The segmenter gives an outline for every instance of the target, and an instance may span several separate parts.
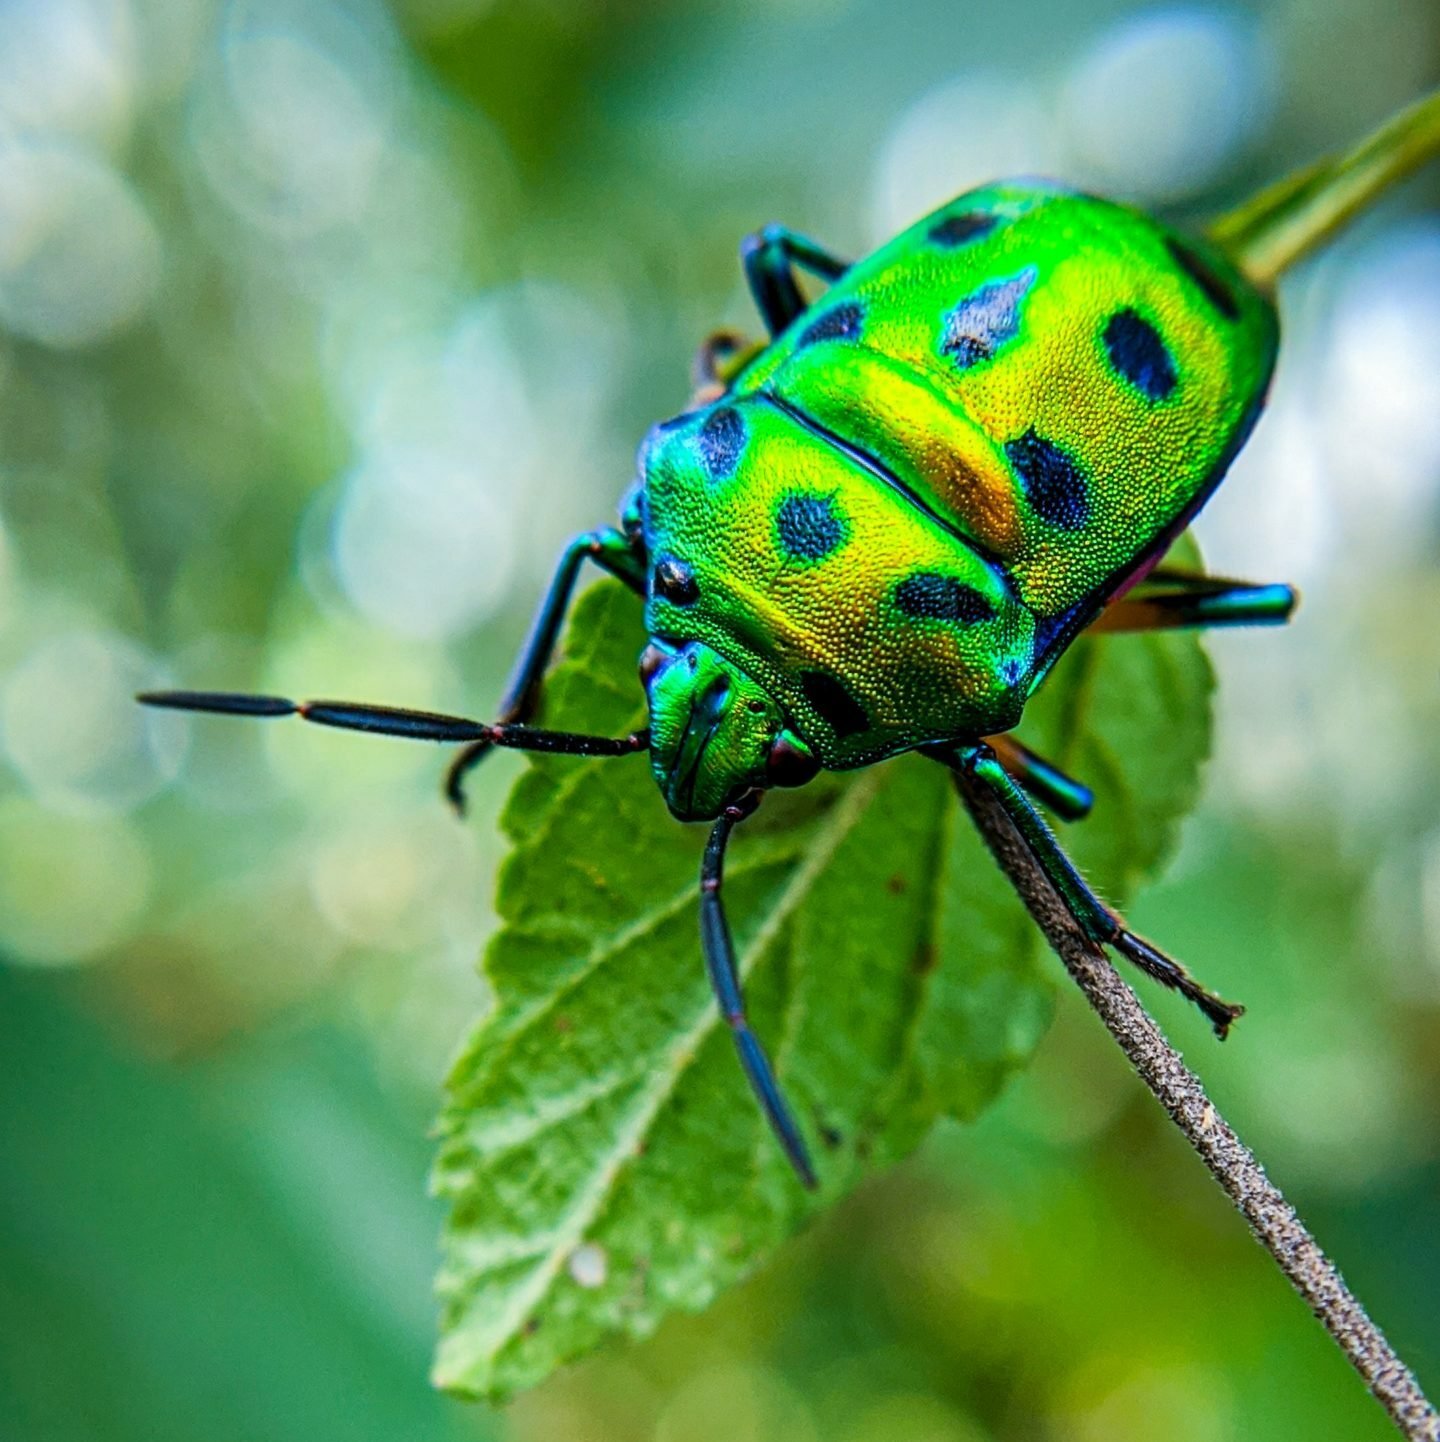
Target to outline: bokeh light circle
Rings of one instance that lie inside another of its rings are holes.
[[[1072,68],[1061,92],[1060,115],[1071,158],[1070,177],[1100,190],[1152,200],[1175,200],[1212,184],[1269,115],[1270,71],[1256,25],[1229,11],[1188,7],[1142,12],[1108,29]]]
[[[473,469],[453,457],[424,449],[396,447],[371,456],[349,476],[333,525],[333,556],[336,573],[344,592],[362,614],[396,634],[423,639],[443,638],[467,629],[488,615],[504,598],[513,562],[513,511],[477,484]]]
[[[924,94],[905,111],[890,133],[878,159],[872,199],[872,235],[879,242],[961,192],[997,178],[1022,175],[1057,176],[1063,172],[1065,152],[1052,107],[1037,87],[1016,77],[981,71],[966,72]]]
[[[221,38],[217,61],[198,84],[191,113],[190,141],[204,178],[226,206],[256,230],[294,242],[344,223],[358,223],[368,206],[391,135],[390,75],[374,76],[364,64],[349,64],[335,35],[317,35],[277,13],[249,14],[241,7]],[[355,48],[364,46],[366,38],[358,25],[342,39]]]
[[[139,60],[137,52],[135,18],[128,0],[8,0],[0,6],[0,128],[7,126],[21,133],[47,133],[88,142],[106,149],[117,149],[129,135],[137,97]]]
[[[103,159],[69,143],[19,138],[0,143],[0,325],[17,335],[56,348],[80,347],[110,338],[132,324],[150,305],[160,280],[160,240],[154,225],[131,185]]]
[[[185,727],[178,717],[145,709],[134,701],[136,692],[157,684],[158,667],[144,651],[122,635],[100,630],[76,630],[43,640],[26,653],[0,684],[0,736],[5,754],[31,791],[53,808],[75,813],[130,810],[176,776],[185,750]]]

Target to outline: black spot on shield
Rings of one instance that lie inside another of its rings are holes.
[[[746,429],[744,420],[735,408],[727,406],[712,411],[703,422],[698,435],[698,442],[703,462],[711,478],[717,480],[729,477],[735,470],[746,440]]]
[[[930,227],[928,234],[933,243],[946,248],[957,248],[977,240],[990,232],[998,223],[998,217],[982,211],[971,211],[948,216]]]
[[[809,561],[819,560],[835,549],[844,538],[844,526],[831,497],[796,493],[785,497],[776,511],[776,525],[781,545],[792,558]]]
[[[1091,508],[1087,481],[1077,463],[1060,447],[1032,429],[1004,446],[1006,457],[1020,479],[1031,507],[1042,519],[1063,530],[1078,530],[1088,522]]]
[[[1165,342],[1155,327],[1133,310],[1126,308],[1109,317],[1103,334],[1104,344],[1113,369],[1152,402],[1163,400],[1174,391],[1177,379],[1174,361]]]
[[[830,674],[819,671],[806,671],[799,674],[799,683],[806,700],[819,716],[831,726],[839,739],[867,730],[870,724],[867,714],[842,683]]]
[[[895,588],[895,603],[902,613],[913,618],[929,618],[970,625],[993,619],[996,613],[990,602],[980,591],[949,576],[937,573],[921,572],[907,577]]]
[[[822,313],[807,326],[798,338],[797,349],[828,340],[854,341],[860,337],[863,320],[862,306],[856,301],[846,301],[831,307]]]

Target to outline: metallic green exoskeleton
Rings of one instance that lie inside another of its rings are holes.
[[[1008,185],[964,195],[842,274],[818,304],[771,317],[784,328],[711,403],[654,429],[642,450],[633,529],[649,562],[648,632],[674,649],[700,643],[764,690],[823,767],[859,767],[916,746],[1007,732],[1064,646],[1161,553],[1218,482],[1257,413],[1273,366],[1277,331],[1273,306],[1229,264],[1127,207],[1047,187]],[[655,747],[657,777],[677,817],[712,818],[741,791],[763,782],[763,755],[746,733],[712,741],[699,765],[672,767],[669,746]],[[751,254],[801,245],[777,231],[761,236]]]
[[[702,349],[693,407],[648,435],[620,525],[578,537],[564,555],[495,724],[380,707],[217,693],[167,692],[141,698],[156,704],[255,715],[297,714],[324,724],[468,744],[450,771],[448,791],[458,806],[464,773],[495,745],[597,756],[649,751],[656,782],[677,819],[714,822],[701,869],[701,949],[749,1080],[802,1182],[816,1181],[802,1135],[746,1017],[720,894],[726,841],[767,790],[917,749],[988,789],[1084,931],[1199,1005],[1222,1035],[1238,1013],[1125,925],[1083,882],[1026,793],[1069,820],[1089,809],[1088,791],[1006,736],[1059,655],[1082,631],[1284,622],[1294,605],[1293,591],[1155,569],[1170,544],[1210,495],[1255,422],[1274,366],[1278,325],[1267,287],[1277,273],[1440,143],[1440,97],[1431,96],[1351,153],[1283,181],[1194,241],[1130,207],[1036,182],[999,183],[959,197],[853,266],[779,226],[759,231],[742,245],[744,270],[771,338],[757,346],[720,334]],[[639,662],[651,716],[648,730],[612,740],[528,726],[580,567],[588,557],[644,595],[648,644]],[[806,299],[797,269],[830,283],[817,300]]]

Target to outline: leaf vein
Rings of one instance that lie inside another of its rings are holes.
[[[656,1087],[642,1098],[618,1131],[612,1146],[601,1156],[588,1185],[580,1189],[569,1212],[562,1217],[553,1232],[554,1244],[549,1256],[526,1285],[517,1288],[505,1310],[488,1330],[496,1337],[508,1339],[517,1334],[552,1285],[571,1250],[606,1209],[620,1173],[703,1044],[720,1020],[713,998],[708,997],[695,1018],[670,1047]],[[878,773],[872,770],[852,785],[821,823],[815,844],[788,884],[768,917],[737,963],[743,980],[828,864],[836,849],[866,810],[878,787]]]

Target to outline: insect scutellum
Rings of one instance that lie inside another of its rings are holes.
[[[1277,274],[1440,144],[1440,94],[1427,97],[1346,156],[1318,163],[1216,222],[1209,242],[1183,236],[1129,207],[1038,182],[997,183],[959,197],[854,265],[778,225],[742,243],[742,266],[769,338],[757,344],[723,331],[701,346],[692,407],[648,434],[619,524],[579,536],[564,552],[495,722],[351,703],[182,690],[143,695],[147,704],[260,717],[295,715],[320,724],[462,745],[445,790],[462,809],[464,775],[496,746],[597,757],[649,752],[655,781],[677,819],[712,823],[700,873],[701,944],[710,980],[753,1091],[801,1182],[818,1185],[801,1127],[747,1018],[721,893],[729,835],[769,790],[916,750],[988,789],[1086,934],[1197,1004],[1222,1036],[1241,1010],[1210,993],[1104,904],[1069,861],[1032,799],[1069,821],[1090,811],[1089,790],[1008,735],[1058,656],[1082,633],[1285,623],[1296,603],[1293,590],[1165,569],[1163,555],[1220,481],[1264,404],[1279,331],[1269,288]],[[547,730],[530,724],[573,591],[587,559],[644,596],[648,643],[639,660],[650,727],[616,739]],[[819,299],[807,300],[798,271],[829,284]]]

